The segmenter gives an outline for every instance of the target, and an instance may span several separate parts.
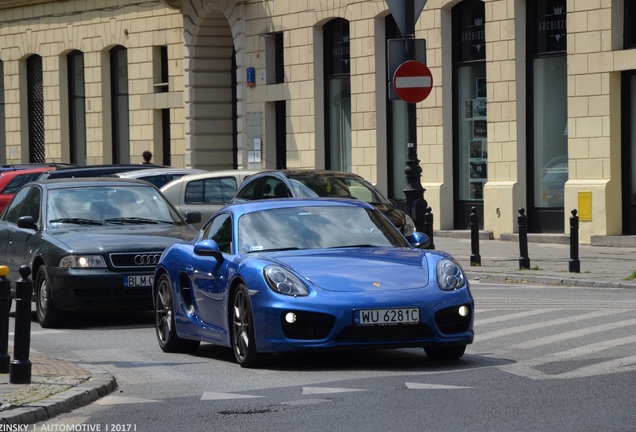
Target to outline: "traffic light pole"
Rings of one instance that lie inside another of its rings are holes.
[[[408,140],[407,145],[407,155],[405,171],[406,177],[406,185],[403,191],[405,195],[408,213],[414,221],[418,231],[428,234],[424,223],[427,210],[428,204],[424,197],[425,190],[420,182],[422,170],[417,155],[417,119],[416,104],[412,103],[407,103]],[[406,31],[404,35],[406,44],[407,59],[411,60],[415,60],[415,11],[414,0],[405,0],[406,14]],[[433,227],[428,227],[431,231]]]

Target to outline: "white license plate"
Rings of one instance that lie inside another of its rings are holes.
[[[364,325],[380,325],[403,324],[414,324],[419,323],[419,308],[397,308],[393,309],[370,309],[354,310],[354,324],[359,326]]]
[[[124,276],[124,287],[130,288],[141,287],[150,287],[153,285],[154,277],[153,275],[137,275],[135,276]]]

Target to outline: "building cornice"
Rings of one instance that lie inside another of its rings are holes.
[[[21,7],[29,6],[53,2],[55,0],[0,0],[0,9],[7,9]]]

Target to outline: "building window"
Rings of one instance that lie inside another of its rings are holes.
[[[155,48],[153,60],[154,60],[154,91],[157,93],[169,92],[169,80],[168,57],[168,50],[167,46],[159,46]]]
[[[622,150],[621,154],[622,172],[623,206],[623,234],[628,235],[636,235],[636,71],[632,70],[623,72],[622,77],[622,85],[623,89],[622,100]]]
[[[171,166],[171,130],[170,113],[170,109],[161,109],[162,127],[162,150],[163,155],[162,160],[163,165],[167,166]]]
[[[76,50],[67,55],[68,75],[69,107],[70,153],[70,163],[86,164],[86,128],[85,95],[84,60],[82,52]]]
[[[458,4],[452,11],[453,23],[454,94],[455,140],[454,158],[456,178],[456,195],[458,200],[471,207],[475,202],[482,202],[484,186],[487,180],[487,157],[488,153],[487,138],[486,50],[485,37],[485,7],[482,1],[467,0]],[[455,225],[462,225],[461,221],[468,220],[465,211],[460,210]]]
[[[5,124],[6,118],[5,108],[4,73],[4,63],[0,59],[0,163],[6,163],[6,133]]]
[[[632,0],[624,0],[624,49],[632,49],[636,48],[636,26],[634,26],[634,22],[636,22],[636,1]]]
[[[153,51],[154,79],[154,91],[157,93],[166,93],[170,91],[169,72],[169,59],[167,46],[156,46]],[[170,108],[166,106],[160,110],[160,115],[155,116],[155,121],[161,121],[160,135],[161,143],[161,154],[156,155],[156,160],[161,160],[161,164],[171,166],[171,112]]]
[[[43,81],[42,58],[38,55],[31,55],[27,60],[27,72],[28,136],[29,163],[42,163],[46,162],[45,142],[44,115],[43,90]]]
[[[351,171],[352,167],[351,126],[351,103],[349,22],[344,19],[335,19],[324,25],[324,35],[325,85],[326,161],[326,168],[334,170]]]
[[[284,69],[285,64],[284,61],[284,40],[282,31],[275,33],[269,33],[264,35],[266,42],[266,66],[267,84],[279,84],[285,82]]]
[[[562,0],[538,0],[534,2],[528,2],[528,55],[529,99],[531,106],[529,110],[529,130],[530,136],[528,148],[529,171],[532,179],[530,186],[530,205],[536,209],[549,208],[556,209],[564,207],[564,185],[568,177],[568,163],[567,142],[568,138],[567,121],[567,57],[566,2]],[[561,229],[555,226],[555,231]]]
[[[128,81],[128,74],[127,49],[121,46],[116,46],[110,52],[111,80],[111,93],[112,135],[112,163],[128,163],[130,159],[129,128]]]

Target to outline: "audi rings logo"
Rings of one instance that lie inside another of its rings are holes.
[[[156,265],[158,262],[161,255],[162,254],[139,254],[134,256],[134,263],[139,266],[143,266]]]

